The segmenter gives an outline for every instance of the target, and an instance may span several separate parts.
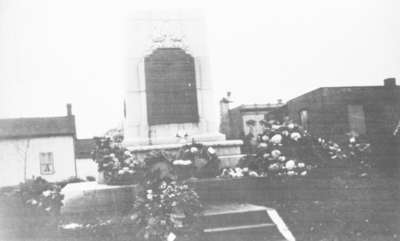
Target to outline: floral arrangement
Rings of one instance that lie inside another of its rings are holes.
[[[98,165],[98,170],[103,176],[105,183],[110,184],[130,184],[138,182],[143,173],[144,162],[136,159],[127,148],[123,147],[119,139],[115,140],[110,137],[95,137],[96,144],[96,148],[93,152],[92,158]]]
[[[167,178],[161,179],[157,173],[156,178],[147,180],[142,190],[137,197],[134,206],[131,218],[138,227],[138,236],[147,240],[162,241],[166,240],[170,241],[174,240],[179,233],[180,236],[189,235],[191,240],[194,236],[193,235],[199,233],[199,217],[202,211],[202,205],[196,192],[187,185],[172,180]]]
[[[348,143],[344,143],[344,145],[340,145],[332,141],[321,138],[316,138],[312,136],[300,126],[287,119],[281,124],[276,121],[263,122],[264,128],[264,132],[258,136],[258,144],[255,155],[249,155],[240,161],[239,167],[235,168],[227,168],[222,171],[221,177],[261,176],[307,176],[311,170],[317,167],[329,166],[334,160],[338,160],[350,163],[355,160],[362,164],[366,164],[367,154],[369,151],[369,143],[361,142],[355,133],[349,134]]]
[[[177,156],[173,162],[173,164],[179,179],[186,179],[191,177],[200,178],[205,178],[216,177],[219,173],[220,160],[219,159],[214,148],[198,143],[191,143],[193,144],[184,145],[178,152]]]

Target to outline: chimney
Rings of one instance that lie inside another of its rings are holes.
[[[72,106],[69,102],[66,106],[67,108],[67,116],[72,116]]]
[[[384,79],[384,86],[387,87],[392,88],[390,87],[395,87],[396,85],[396,79],[394,78],[388,78]]]

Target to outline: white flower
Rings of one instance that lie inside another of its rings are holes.
[[[66,224],[61,227],[64,229],[74,229],[81,228],[82,226],[81,224],[75,223],[68,223],[70,224]]]
[[[249,171],[248,167],[244,167],[242,170],[244,171],[242,172],[248,172]]]
[[[288,124],[288,128],[290,129],[294,129],[295,125],[293,123],[289,123],[291,124]]]
[[[129,164],[133,163],[132,162],[132,158],[128,158],[124,160],[124,163]]]
[[[270,165],[269,165],[268,169],[272,171],[275,170],[279,170],[279,164],[275,163],[274,163]]]
[[[198,152],[198,148],[196,147],[191,147],[190,150],[190,152],[194,153]]]
[[[49,190],[47,190],[43,192],[42,195],[46,197],[50,196],[51,195],[51,191]]]
[[[176,239],[176,235],[172,232],[170,232],[167,238],[167,241],[174,241]]]
[[[278,134],[276,134],[270,139],[270,143],[271,142],[274,144],[280,144],[282,140],[282,135]]]
[[[284,162],[286,159],[286,157],[284,156],[279,156],[278,160],[282,162]]]
[[[356,141],[355,137],[351,137],[349,140],[350,143],[355,143]]]
[[[261,143],[257,146],[260,148],[267,148],[268,147],[267,143],[262,142],[263,143]]]
[[[296,174],[296,172],[295,172],[291,170],[287,172],[287,175],[292,176]]]
[[[289,131],[285,130],[283,132],[282,130],[282,135],[287,136],[289,135]]]
[[[297,132],[294,132],[290,135],[291,139],[292,139],[296,141],[300,139],[301,138],[301,134]]]
[[[263,156],[265,159],[269,157],[271,155],[269,153],[265,153]]]
[[[127,151],[124,152],[124,156],[125,155],[129,157],[133,157],[132,156],[131,152],[127,150]]]
[[[152,191],[153,190],[149,189],[145,192],[150,193],[152,193]]]
[[[263,135],[261,139],[264,141],[268,141],[269,139],[270,138],[266,135]]]
[[[207,149],[210,154],[215,154],[216,152],[214,148],[210,147]]]
[[[302,162],[298,163],[298,165],[299,168],[304,168],[305,166],[306,165]]]
[[[31,204],[33,205],[36,205],[37,203],[38,202],[34,199],[30,199],[26,202]]]
[[[274,131],[280,128],[281,126],[280,125],[272,124],[271,126],[271,130]]]
[[[50,212],[51,211],[51,207],[47,207],[45,210],[45,211]]]
[[[295,162],[292,160],[290,160],[286,162],[285,165],[286,169],[291,170],[295,168]]]
[[[153,194],[149,193],[146,195],[146,197],[147,199],[152,200],[153,198]]]
[[[174,162],[173,160],[173,165],[191,165],[192,163],[192,161],[190,160],[175,160]]]
[[[160,186],[161,189],[165,189],[167,187],[167,183],[164,181],[163,181]]]
[[[278,150],[276,149],[272,151],[271,150],[271,154],[273,158],[278,158],[281,154],[282,153]]]
[[[123,170],[119,170],[118,173],[120,175],[124,174],[126,172]]]
[[[250,171],[249,174],[250,176],[257,177],[258,176],[257,172],[254,171]]]
[[[306,170],[302,172],[301,171],[300,175],[303,176],[307,175],[307,171]]]

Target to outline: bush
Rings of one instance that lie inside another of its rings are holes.
[[[63,196],[60,192],[61,188],[59,185],[50,183],[42,178],[38,177],[26,181],[18,186],[13,187],[2,190],[0,194],[0,205],[2,221],[2,225],[3,230],[7,230],[7,235],[20,236],[30,236],[41,235],[43,230],[56,230],[62,202]]]
[[[369,159],[369,144],[361,141],[356,134],[351,133],[347,139],[348,141],[340,145],[332,141],[312,136],[300,126],[287,119],[283,124],[273,121],[265,123],[265,130],[262,134],[258,136],[258,145],[254,154],[247,156],[240,161],[238,168],[230,168],[223,170],[221,176],[225,177],[256,176],[307,176],[313,168],[348,168],[357,166],[363,169],[371,167]]]

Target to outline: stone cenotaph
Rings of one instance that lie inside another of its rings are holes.
[[[179,12],[171,13],[161,13],[145,12],[128,19],[127,24],[128,33],[126,54],[125,58],[126,68],[124,111],[124,143],[128,148],[137,153],[142,154],[157,149],[177,149],[186,143],[195,142],[214,147],[223,160],[224,166],[234,164],[240,156],[241,140],[226,140],[224,135],[218,132],[219,122],[217,112],[218,105],[213,98],[213,91],[205,38],[205,24],[202,17],[198,15]]]

